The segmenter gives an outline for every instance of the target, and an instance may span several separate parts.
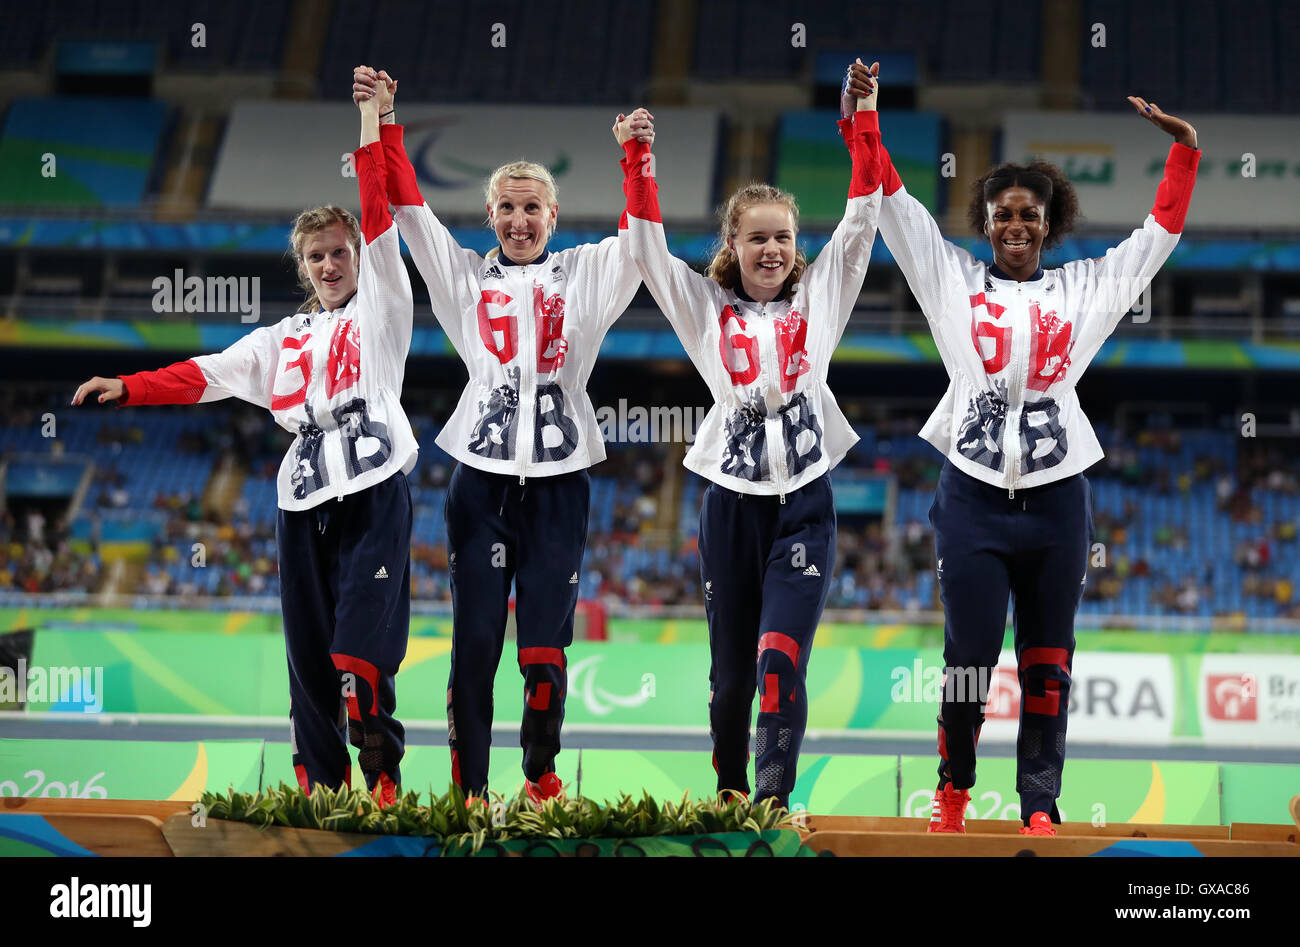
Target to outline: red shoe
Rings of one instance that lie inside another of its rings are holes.
[[[541,809],[547,800],[554,799],[563,799],[563,784],[554,771],[543,775],[537,783],[525,780],[525,787],[528,796],[536,808]]]
[[[719,791],[718,796],[718,805],[722,806],[728,804],[733,801],[738,800],[747,804],[749,803],[749,794],[744,791],[727,789]]]
[[[387,774],[381,772],[372,791],[372,798],[377,802],[381,809],[395,804],[397,800],[398,790],[397,786]]]
[[[949,781],[942,788],[935,791],[933,799],[932,817],[927,829],[927,833],[943,833],[966,834],[965,812],[970,799],[969,790],[955,790]]]
[[[1048,814],[1042,811],[1033,813],[1029,820],[1029,824],[1020,828],[1020,835],[1041,836],[1056,836],[1057,832],[1052,823]]]

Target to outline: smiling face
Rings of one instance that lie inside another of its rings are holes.
[[[335,224],[306,237],[303,242],[299,266],[308,276],[323,310],[333,310],[341,308],[357,290],[358,255],[343,224]]]
[[[558,205],[547,203],[546,188],[541,182],[526,178],[507,178],[501,181],[492,204],[487,205],[489,217],[503,252],[514,262],[524,264],[533,262],[543,254],[552,228],[558,218]]]
[[[1004,189],[993,201],[986,202],[986,216],[985,231],[990,240],[995,262],[1001,269],[1010,274],[1037,271],[1042,245],[1048,231],[1045,205],[1030,189],[1020,186]]]
[[[742,285],[746,293],[757,302],[768,302],[778,297],[786,280],[794,266],[796,258],[796,230],[789,207],[780,203],[761,203],[747,208],[739,217],[736,235],[728,239],[728,244],[737,256]]]

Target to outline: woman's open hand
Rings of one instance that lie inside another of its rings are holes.
[[[1165,113],[1154,103],[1148,103],[1140,97],[1128,96],[1128,101],[1133,104],[1138,113],[1171,136],[1180,144],[1193,149],[1197,149],[1197,134],[1194,128],[1186,121]]]
[[[71,405],[80,405],[87,396],[96,392],[101,392],[98,398],[99,403],[112,400],[119,400],[125,396],[125,386],[120,378],[107,378],[96,376],[79,386],[72,400]]]

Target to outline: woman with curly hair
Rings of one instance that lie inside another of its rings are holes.
[[[882,144],[880,151],[884,189],[879,230],[922,308],[951,381],[944,397],[920,433],[946,456],[930,518],[934,527],[939,585],[945,612],[945,685],[938,722],[939,776],[929,831],[965,832],[964,814],[975,779],[975,751],[989,682],[1003,643],[1009,596],[1014,602],[1014,644],[1022,693],[1016,776],[1025,835],[1056,835],[1074,646],[1074,618],[1081,598],[1092,534],[1091,492],[1082,472],[1104,456],[1074,388],[1100,347],[1169,256],[1183,229],[1200,155],[1193,127],[1137,97],[1128,98],[1140,114],[1174,138],[1153,208],[1142,225],[1103,257],[1043,270],[1040,255],[1070,232],[1080,209],[1073,188],[1061,170],[1044,162],[999,165],[982,176],[974,187],[968,219],[976,233],[988,238],[994,262],[986,263],[944,239],[929,213],[904,188]]]

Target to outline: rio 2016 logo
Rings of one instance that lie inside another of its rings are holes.
[[[108,799],[108,792],[104,786],[96,785],[99,779],[105,776],[105,772],[96,773],[82,786],[78,779],[66,783],[54,780],[46,781],[47,775],[44,771],[33,769],[23,774],[23,780],[32,780],[32,784],[24,788],[14,780],[0,780],[0,797],[9,796],[31,798],[57,798]]]
[[[972,794],[964,815],[968,819],[995,819],[1020,821],[1022,817],[1019,802],[1015,800],[1004,803],[1002,794],[992,789],[978,795]],[[932,812],[933,802],[933,790],[918,789],[909,795],[904,805],[902,815],[911,818],[929,818]],[[1062,822],[1068,821],[1065,813],[1058,803],[1057,808]]]

